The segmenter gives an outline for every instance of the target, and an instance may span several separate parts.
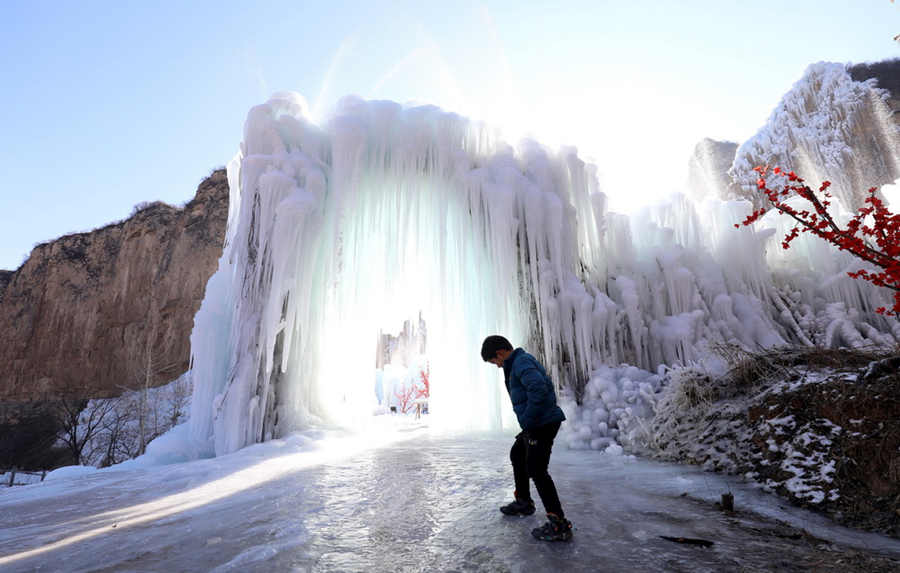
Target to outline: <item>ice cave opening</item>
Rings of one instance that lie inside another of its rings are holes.
[[[379,329],[376,343],[375,362],[374,390],[378,405],[375,414],[407,414],[414,411],[416,420],[428,414],[428,400],[431,388],[430,377],[430,366],[427,354],[427,327],[420,313],[417,323],[411,320],[404,321],[400,329]]]

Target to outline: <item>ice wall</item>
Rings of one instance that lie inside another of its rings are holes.
[[[228,167],[232,192],[225,250],[196,321],[192,338],[196,391],[191,427],[199,448],[227,452],[313,422],[356,422],[371,414],[374,401],[373,378],[377,332],[422,316],[428,325],[432,386],[430,409],[436,422],[453,427],[497,427],[503,422],[498,375],[477,355],[484,335],[500,331],[518,343],[559,355],[565,349],[589,368],[572,337],[554,336],[560,312],[572,312],[567,301],[552,303],[564,282],[600,269],[600,210],[592,168],[580,161],[572,149],[553,154],[530,142],[514,149],[496,140],[486,128],[432,107],[404,108],[396,103],[345,99],[325,127],[311,125],[300,96],[282,93],[249,112],[240,153]]]
[[[887,344],[900,339],[900,329],[869,311],[888,297],[840,274],[841,258],[823,269],[812,244],[785,255],[771,253],[777,220],[738,230],[732,227],[751,210],[749,202],[712,199],[698,204],[682,196],[631,217],[608,212],[592,166],[581,161],[573,148],[552,152],[531,141],[511,148],[483,126],[432,107],[406,108],[394,103],[346,98],[325,126],[311,124],[302,97],[280,93],[248,113],[240,152],[228,167],[231,198],[225,249],[216,274],[211,278],[192,336],[195,390],[190,429],[199,455],[224,453],[316,423],[359,424],[370,418],[376,402],[373,380],[377,334],[421,317],[427,323],[432,392],[429,407],[433,423],[452,429],[495,428],[513,422],[498,371],[482,362],[478,353],[483,336],[500,332],[541,357],[562,392],[579,400],[592,399],[591,372],[603,365],[629,364],[652,373],[658,366],[702,362],[709,343],[724,342],[756,349],[782,344]]]

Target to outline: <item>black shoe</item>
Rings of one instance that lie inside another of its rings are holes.
[[[500,511],[506,515],[515,516],[525,516],[533,514],[535,511],[535,503],[531,500],[523,500],[517,497],[514,501],[504,506],[500,506]]]
[[[573,535],[571,522],[552,513],[548,513],[548,522],[541,527],[532,530],[532,535],[537,539],[547,541],[570,541]]]

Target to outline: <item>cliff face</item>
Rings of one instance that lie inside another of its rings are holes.
[[[228,189],[225,170],[217,170],[201,183],[194,199],[181,209],[158,202],[142,206],[129,219],[88,233],[72,234],[35,247],[27,261],[16,271],[0,273],[0,403],[41,401],[60,398],[105,397],[120,394],[124,388],[142,385],[148,371],[153,386],[169,381],[188,369],[193,318],[203,298],[207,280],[215,270],[222,250],[228,207]]]
[[[0,301],[2,301],[5,290],[7,286],[11,280],[14,274],[13,271],[0,270]]]

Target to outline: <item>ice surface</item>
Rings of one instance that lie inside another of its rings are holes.
[[[648,462],[613,453],[555,450],[550,468],[569,519],[575,524],[575,539],[571,544],[550,545],[534,540],[528,532],[540,524],[540,517],[504,518],[496,508],[511,497],[512,477],[507,455],[512,436],[448,438],[402,423],[390,432],[370,432],[365,435],[305,434],[253,446],[231,455],[155,468],[111,468],[34,485],[0,490],[0,509],[7,523],[0,532],[0,569],[6,572],[42,570],[93,571],[325,571],[557,571],[564,565],[566,571],[686,571],[769,570],[813,564],[840,552],[832,545],[826,552],[803,539],[793,541],[777,535],[776,518],[833,542],[900,557],[900,541],[844,529],[806,511],[783,508],[781,502],[735,480],[701,472],[698,468]],[[659,535],[708,539],[716,545],[704,550],[665,541]],[[730,489],[739,513],[730,517],[714,508],[713,502]]]

